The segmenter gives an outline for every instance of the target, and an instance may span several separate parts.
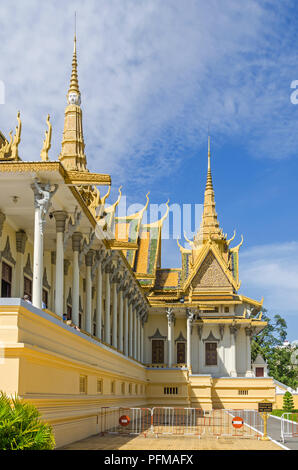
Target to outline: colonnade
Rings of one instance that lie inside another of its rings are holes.
[[[83,239],[83,235],[78,229],[80,222],[80,218],[77,213],[74,220],[70,220],[66,231],[66,224],[69,217],[66,211],[58,210],[52,212],[56,225],[56,252],[52,252],[53,278],[52,287],[55,291],[51,298],[55,313],[62,317],[64,312],[64,255],[67,244],[71,238],[72,254],[72,298],[71,315],[73,324],[79,326],[80,310],[80,279],[84,268],[85,278],[84,332],[94,335],[93,326],[95,322],[95,337],[127,356],[141,362],[144,360],[144,324],[147,319],[148,313],[147,303],[137,283],[124,264],[118,252],[107,249],[101,242],[99,249],[94,249],[94,231],[89,238],[89,242]],[[51,205],[51,200],[57,189],[57,185],[53,188],[48,185],[35,182],[32,186],[35,206],[34,241],[33,283],[32,302],[35,307],[42,308],[42,286],[45,219]],[[92,288],[96,291],[95,312],[93,308]]]

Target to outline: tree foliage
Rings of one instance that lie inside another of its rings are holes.
[[[0,450],[54,450],[55,442],[51,426],[41,421],[39,412],[33,405],[25,402],[18,398],[10,398],[2,392],[0,392]]]
[[[294,389],[298,386],[298,379],[297,368],[294,367],[291,361],[291,357],[293,353],[293,349],[290,347],[283,347],[283,344],[287,336],[287,325],[285,320],[280,315],[276,315],[272,318],[267,314],[267,310],[264,308],[262,319],[267,322],[267,326],[252,340],[252,361],[254,361],[259,353],[267,362],[269,375],[284,384]]]

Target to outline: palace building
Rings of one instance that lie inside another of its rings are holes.
[[[169,211],[169,203],[162,219],[149,223],[142,222],[149,203],[149,194],[142,210],[129,216],[117,216],[116,212],[121,196],[111,205],[107,205],[111,187],[110,175],[89,172],[85,152],[82,111],[77,69],[77,55],[75,38],[70,84],[68,92],[61,151],[56,161],[50,161],[48,154],[51,146],[52,128],[49,116],[40,156],[32,161],[23,161],[21,157],[21,116],[18,112],[16,130],[7,138],[0,132],[0,298],[0,389],[9,394],[16,394],[36,405],[46,421],[53,425],[58,446],[95,434],[98,430],[98,410],[103,406],[150,407],[158,405],[204,408],[257,408],[257,403],[264,399],[275,402],[275,384],[266,372],[266,364],[251,364],[251,339],[267,325],[262,319],[262,303],[239,294],[239,250],[243,241],[232,247],[235,235],[229,240],[220,227],[215,207],[215,198],[211,169],[210,141],[208,141],[208,164],[202,221],[194,240],[188,240],[188,250],[178,243],[182,263],[176,270],[161,267],[162,228]]]

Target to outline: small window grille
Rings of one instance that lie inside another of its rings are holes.
[[[248,389],[239,389],[238,391],[238,395],[248,395]]]
[[[177,395],[178,393],[178,387],[164,387],[164,395]]]

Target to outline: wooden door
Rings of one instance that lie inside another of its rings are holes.
[[[185,343],[183,342],[178,342],[177,345],[177,364],[185,364]]]
[[[155,364],[163,364],[164,362],[164,341],[162,340],[152,340],[152,363]]]
[[[264,377],[264,368],[262,367],[256,367],[256,377]]]

